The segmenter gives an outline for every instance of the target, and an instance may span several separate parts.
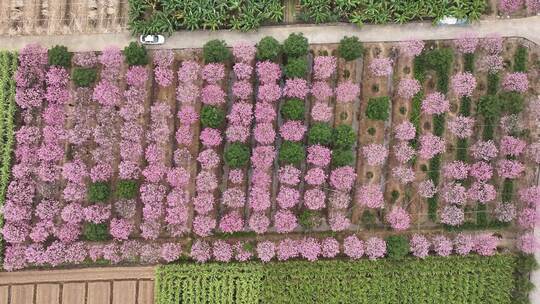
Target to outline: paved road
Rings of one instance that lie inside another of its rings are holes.
[[[270,35],[275,37],[279,40],[284,40],[291,32],[302,32],[309,39],[310,43],[336,43],[345,35],[357,35],[361,41],[400,41],[415,38],[424,40],[435,39],[453,39],[468,31],[474,31],[481,36],[493,33],[498,33],[503,36],[508,37],[517,36],[526,38],[540,45],[540,15],[526,18],[510,19],[493,19],[485,20],[466,26],[446,26],[434,27],[428,22],[420,22],[403,25],[366,25],[360,28],[350,24],[320,25],[299,25],[262,27],[259,30],[245,33],[227,30],[213,31],[180,31],[167,38],[167,43],[159,48],[198,48],[211,39],[221,38],[231,45],[239,41],[258,42],[262,37]],[[135,39],[127,32],[123,33],[62,35],[58,36],[32,36],[0,37],[0,48],[11,49],[19,49],[31,42],[36,42],[48,47],[58,44],[66,45],[72,51],[102,50],[104,47],[112,45],[124,46]]]
[[[8,273],[0,273],[0,304],[121,304],[152,304],[154,295],[154,267],[106,267],[104,268],[94,268],[67,270],[27,271]]]

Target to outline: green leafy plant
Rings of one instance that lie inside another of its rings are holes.
[[[88,187],[88,191],[87,195],[89,203],[90,202],[103,202],[107,200],[110,196],[110,188],[108,183],[104,182],[93,182],[95,183],[91,183]]]
[[[339,16],[332,11],[331,6],[332,2],[327,0],[301,0],[300,2],[301,12],[299,18],[307,22],[322,23],[336,21],[338,20]]]
[[[308,50],[309,46],[307,38],[304,37],[302,33],[291,33],[288,38],[284,41],[283,46],[283,50],[287,58],[296,58],[308,55]]]
[[[338,48],[338,52],[339,56],[347,61],[351,61],[361,57],[363,54],[363,45],[356,36],[349,37],[345,36],[340,42]]]
[[[57,45],[52,48],[48,50],[48,59],[49,65],[66,67],[66,68],[71,66],[71,63],[72,53],[69,52],[66,46],[58,45]]]
[[[356,141],[356,135],[354,131],[351,126],[347,125],[340,125],[334,129],[333,136],[333,146],[334,148],[343,149],[351,149],[355,143]]]
[[[302,58],[294,58],[287,61],[289,62],[285,65],[284,72],[285,76],[288,78],[303,78],[306,76],[307,70],[307,61],[305,57],[300,57]]]
[[[354,155],[353,151],[349,150],[338,149],[334,149],[332,152],[332,166],[334,167],[338,167],[350,165],[354,162]]]
[[[146,49],[145,47],[135,42],[131,42],[128,46],[124,48],[123,53],[129,66],[140,65],[144,65],[148,64],[149,61]]]
[[[116,197],[120,199],[131,199],[136,198],[137,195],[139,191],[139,186],[137,181],[135,180],[120,180],[117,182],[116,189]]]
[[[499,88],[500,76],[498,73],[490,73],[488,74],[487,85],[487,92],[489,95],[493,95],[497,94]]]
[[[396,259],[400,259],[408,255],[410,248],[408,239],[404,236],[398,235],[393,235],[386,238],[387,250],[387,254],[389,258]]]
[[[327,123],[323,123],[317,122],[319,123],[314,123],[311,127],[308,132],[308,142],[310,145],[321,144],[319,145],[330,146],[333,140],[332,138],[333,132],[331,127]]]
[[[516,51],[515,55],[514,56],[514,71],[517,72],[526,72],[527,68],[528,56],[528,49],[523,46],[519,46]]]
[[[376,120],[380,120],[384,121],[388,119],[390,114],[389,111],[390,103],[390,99],[387,95],[382,97],[378,97],[370,98],[367,105],[366,112],[366,116],[370,119]]]
[[[502,105],[501,104],[500,100],[497,96],[493,95],[486,95],[481,97],[477,104],[477,113],[481,115],[486,118],[492,118],[494,119],[499,117],[501,110]]]
[[[226,62],[231,58],[231,52],[227,46],[224,40],[215,39],[207,42],[203,47],[203,55],[205,63]]]
[[[88,241],[104,241],[108,239],[109,239],[108,227],[107,224],[103,223],[99,223],[99,224],[89,222],[84,224],[83,229],[83,234],[84,238]]]
[[[227,165],[232,168],[238,168],[243,167],[247,165],[250,157],[250,150],[248,146],[244,144],[240,143],[233,143],[225,149],[224,159]]]
[[[17,107],[15,101],[16,87],[14,75],[18,66],[17,54],[5,51],[0,51],[0,210],[4,206],[11,170],[15,133],[15,116]],[[2,263],[3,252],[3,243],[2,237],[0,234],[0,267]],[[0,230],[3,225],[3,215],[0,213]]]
[[[203,127],[217,128],[221,127],[225,119],[225,115],[224,111],[216,107],[212,106],[206,106],[205,104],[201,110],[200,116],[200,120]]]
[[[257,47],[257,51],[256,55],[257,59],[261,61],[268,60],[276,62],[280,58],[282,48],[279,42],[274,38],[270,36],[266,36],[260,40],[256,47]]]
[[[97,73],[95,68],[80,68],[78,67],[73,69],[72,76],[73,81],[77,87],[89,87],[95,82],[97,77]]]
[[[423,260],[407,257],[398,260],[388,259],[375,260],[361,259],[356,261],[337,259],[333,260],[273,262],[267,263],[252,262],[248,263],[186,263],[162,265],[157,268],[155,283],[156,304],[168,304],[177,299],[182,299],[180,303],[194,303],[201,299],[217,299],[213,303],[267,303],[278,304],[301,303],[353,303],[357,304],[408,303],[453,303],[484,304],[488,303],[507,304],[514,303],[514,293],[520,288],[519,292],[526,294],[529,273],[535,268],[534,258],[527,258],[524,262],[516,263],[516,256],[507,254],[501,254],[488,257],[470,256],[429,257]],[[513,279],[518,276],[524,279],[517,282]]]
[[[305,158],[305,151],[304,147],[301,143],[288,141],[284,141],[281,146],[279,152],[279,161],[283,163],[288,164],[299,165]]]
[[[282,105],[281,110],[281,114],[285,120],[303,120],[305,115],[305,102],[300,99],[294,98],[288,100]]]

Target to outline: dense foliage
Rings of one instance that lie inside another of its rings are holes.
[[[281,113],[284,119],[291,120],[302,120],[304,119],[305,107],[305,102],[300,99],[294,98],[288,100],[284,102],[281,108]]]
[[[279,160],[284,163],[287,164],[299,165],[305,158],[305,150],[302,144],[296,142],[286,141],[282,143],[279,152]]]
[[[129,25],[133,34],[145,34],[166,33],[170,34],[174,31],[183,29],[192,30],[202,29],[215,30],[222,28],[229,28],[244,31],[255,29],[262,25],[273,22],[278,22],[283,19],[284,9],[280,0],[251,0],[238,3],[230,1],[218,1],[212,0],[203,2],[195,0],[180,1],[160,0],[150,2],[142,0],[129,0]]]
[[[91,202],[101,202],[105,201],[109,198],[110,194],[110,188],[108,183],[104,182],[94,182],[96,183],[91,183],[88,188],[88,201]]]
[[[390,108],[390,99],[387,95],[382,97],[372,98],[369,99],[368,104],[366,110],[366,116],[370,119],[383,121],[387,120],[390,114],[389,110]]]
[[[216,40],[211,40],[206,43],[203,47],[203,56],[206,63],[224,62],[230,59],[232,54],[224,40],[214,39]]]
[[[52,48],[48,50],[48,59],[49,65],[56,66],[66,67],[66,68],[71,66],[71,59],[73,55],[69,52],[68,51],[67,47],[59,45],[57,45]]]
[[[511,255],[497,255],[492,257],[429,257],[424,260],[412,259],[371,261],[367,260],[351,261],[318,261],[315,265],[302,261],[263,264],[257,263],[235,264],[209,264],[203,265],[187,264],[162,266],[157,270],[156,281],[156,303],[161,304],[170,303],[176,300],[180,303],[190,303],[198,299],[213,299],[213,303],[368,303],[502,303],[513,303],[512,294],[514,286],[513,273],[515,269],[516,258]]]
[[[117,182],[115,194],[116,194],[116,198],[121,199],[132,199],[136,198],[136,197],[139,192],[139,186],[137,181],[135,180],[121,180]]]
[[[304,37],[302,33],[292,33],[285,40],[283,44],[283,50],[285,55],[289,58],[295,58],[307,55],[309,46],[307,38]]]
[[[123,51],[123,55],[125,56],[127,62],[130,66],[139,65],[146,65],[149,61],[148,55],[145,47],[135,42],[131,42],[128,46],[125,47]]]
[[[97,77],[97,73],[95,68],[82,68],[78,67],[73,69],[72,77],[73,81],[77,86],[82,87],[90,87],[95,81]]]
[[[109,238],[108,229],[107,225],[103,223],[85,223],[83,229],[83,234],[85,239],[89,241],[103,241],[108,239]]]
[[[311,145],[318,144],[328,146],[333,142],[332,133],[332,129],[329,124],[325,123],[315,123],[310,127],[308,134],[308,143]]]
[[[347,61],[350,61],[358,58],[363,55],[363,44],[359,41],[358,37],[354,36],[349,37],[345,36],[345,37],[341,39],[338,48],[338,52],[339,56]]]
[[[282,47],[278,41],[273,37],[267,36],[262,38],[257,45],[257,50],[256,55],[257,59],[261,61],[268,60],[275,62],[281,55]]]
[[[205,106],[207,105],[203,106],[201,110],[200,117],[201,125],[204,127],[217,128],[221,127],[225,119],[225,113],[219,108],[212,106]]]
[[[307,61],[305,57],[299,57],[301,58],[297,58],[289,59],[287,63],[284,68],[284,75],[288,78],[304,78],[307,72]]]
[[[244,144],[240,143],[233,143],[225,149],[224,155],[224,159],[227,164],[232,168],[238,168],[247,165],[250,155],[250,151],[249,147]]]
[[[223,28],[245,31],[255,29],[265,24],[283,21],[284,13],[284,7],[280,0],[246,1],[239,3],[232,1],[221,1],[211,0],[202,2],[193,0],[181,1],[160,0],[149,2],[141,0],[129,0],[130,15],[128,23],[133,34],[141,34],[170,33],[179,29],[195,30],[200,29],[215,30]],[[434,0],[411,3],[405,0],[393,1],[378,1],[374,2],[364,1],[320,0],[301,0],[300,5],[300,19],[306,22],[319,23],[343,21],[361,25],[365,23],[383,24],[390,23],[403,23],[415,20],[431,19],[436,20],[448,15],[471,20],[478,20],[487,8],[486,1],[482,0],[445,2],[444,4]]]

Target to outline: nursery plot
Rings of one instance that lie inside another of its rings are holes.
[[[538,47],[520,39],[464,37],[455,41],[416,41],[361,44],[351,36],[334,45],[312,45],[300,34],[293,34],[281,45],[271,37],[264,38],[257,46],[241,44],[230,47],[215,39],[200,49],[147,51],[133,43],[122,51],[114,46],[100,52],[70,54],[61,48],[46,50],[33,44],[21,50],[14,85],[17,107],[14,161],[6,197],[2,235],[7,244],[3,268],[11,270],[35,266],[57,266],[87,263],[167,263],[185,256],[199,262],[259,259],[280,261],[300,257],[309,260],[338,257],[367,258],[438,255],[478,253],[492,256],[498,245],[529,252],[540,189],[533,186],[540,157],[537,128],[540,115],[538,71]],[[2,57],[2,68],[14,63],[14,57]]]

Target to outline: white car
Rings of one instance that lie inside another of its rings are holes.
[[[165,37],[162,35],[141,35],[140,38],[140,42],[141,44],[150,45],[156,45],[163,44],[165,40]]]

